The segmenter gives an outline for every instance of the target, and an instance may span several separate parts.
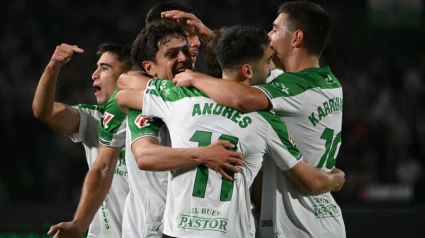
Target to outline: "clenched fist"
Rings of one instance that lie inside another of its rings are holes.
[[[68,63],[72,56],[74,52],[81,53],[85,51],[76,45],[70,45],[64,43],[58,46],[57,46],[49,63],[50,66],[55,68],[59,68]]]

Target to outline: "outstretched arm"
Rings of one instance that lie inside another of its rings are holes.
[[[250,87],[234,81],[218,79],[207,75],[189,70],[186,70],[185,72],[177,74],[173,80],[175,85],[185,87],[193,86],[207,94],[212,99],[218,103],[227,107],[233,108],[243,112],[252,112],[254,111],[271,109],[272,105],[268,98],[263,91],[257,88]]]
[[[74,218],[71,222],[63,222],[51,227],[48,234],[53,234],[57,232],[57,236],[64,237],[82,237],[85,232],[88,228],[95,215],[105,198],[111,186],[114,172],[121,149],[120,147],[106,147],[99,143],[99,150],[97,158],[87,174],[86,178],[83,185],[82,193],[78,207],[75,213]]]
[[[66,44],[62,44],[57,47],[50,61],[42,75],[36,90],[32,105],[34,116],[45,123],[58,132],[69,135],[77,133],[78,131],[80,120],[78,110],[66,104],[55,102],[55,98],[56,84],[60,69],[64,65],[70,60],[74,52],[83,53],[84,51],[77,46],[73,46]]]

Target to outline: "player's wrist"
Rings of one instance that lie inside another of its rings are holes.
[[[46,67],[46,70],[54,71],[58,71],[60,70],[61,66],[59,63],[50,61]]]
[[[80,234],[84,234],[85,232],[88,228],[90,224],[90,221],[83,221],[88,219],[85,219],[73,218],[75,219],[71,222],[73,223],[75,228],[78,232]]]
[[[195,88],[199,87],[199,79],[198,81],[197,77],[191,77],[190,76],[189,81],[190,86],[195,87]]]
[[[212,32],[208,27],[204,27],[202,30],[201,34],[199,36],[201,40],[203,43],[207,43],[211,36],[212,36]]]
[[[190,149],[191,151],[190,156],[191,160],[196,162],[197,165],[202,164],[205,162],[205,158],[202,156],[204,152],[203,151],[204,147],[197,147]]]

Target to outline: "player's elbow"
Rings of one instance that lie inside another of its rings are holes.
[[[32,108],[35,119],[36,118],[42,121],[46,121],[47,119],[47,113],[40,105],[39,106],[37,102],[33,101]]]
[[[146,148],[136,148],[138,149],[134,150],[133,151],[136,161],[137,165],[140,170],[152,170],[153,168],[153,167],[152,163],[148,162],[150,161],[149,158],[151,156]]]
[[[150,164],[142,158],[136,157],[136,159],[137,165],[140,170],[149,170],[150,168]]]
[[[249,97],[249,96],[238,97],[236,96],[232,98],[231,98],[230,102],[231,106],[229,106],[243,112],[252,112],[250,102],[251,101]]]
[[[242,96],[233,97],[231,103],[233,108],[246,113],[253,112],[259,110],[263,110],[267,109],[267,105],[263,105],[263,101],[254,94],[247,93],[246,95]]]

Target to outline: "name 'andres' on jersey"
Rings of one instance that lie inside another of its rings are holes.
[[[239,127],[243,128],[247,128],[249,124],[253,123],[252,122],[252,119],[248,116],[244,116],[244,113],[238,111],[215,103],[206,103],[202,104],[196,103],[198,104],[194,104],[192,112],[192,117],[200,115],[220,115],[229,119],[234,122],[238,124]]]

